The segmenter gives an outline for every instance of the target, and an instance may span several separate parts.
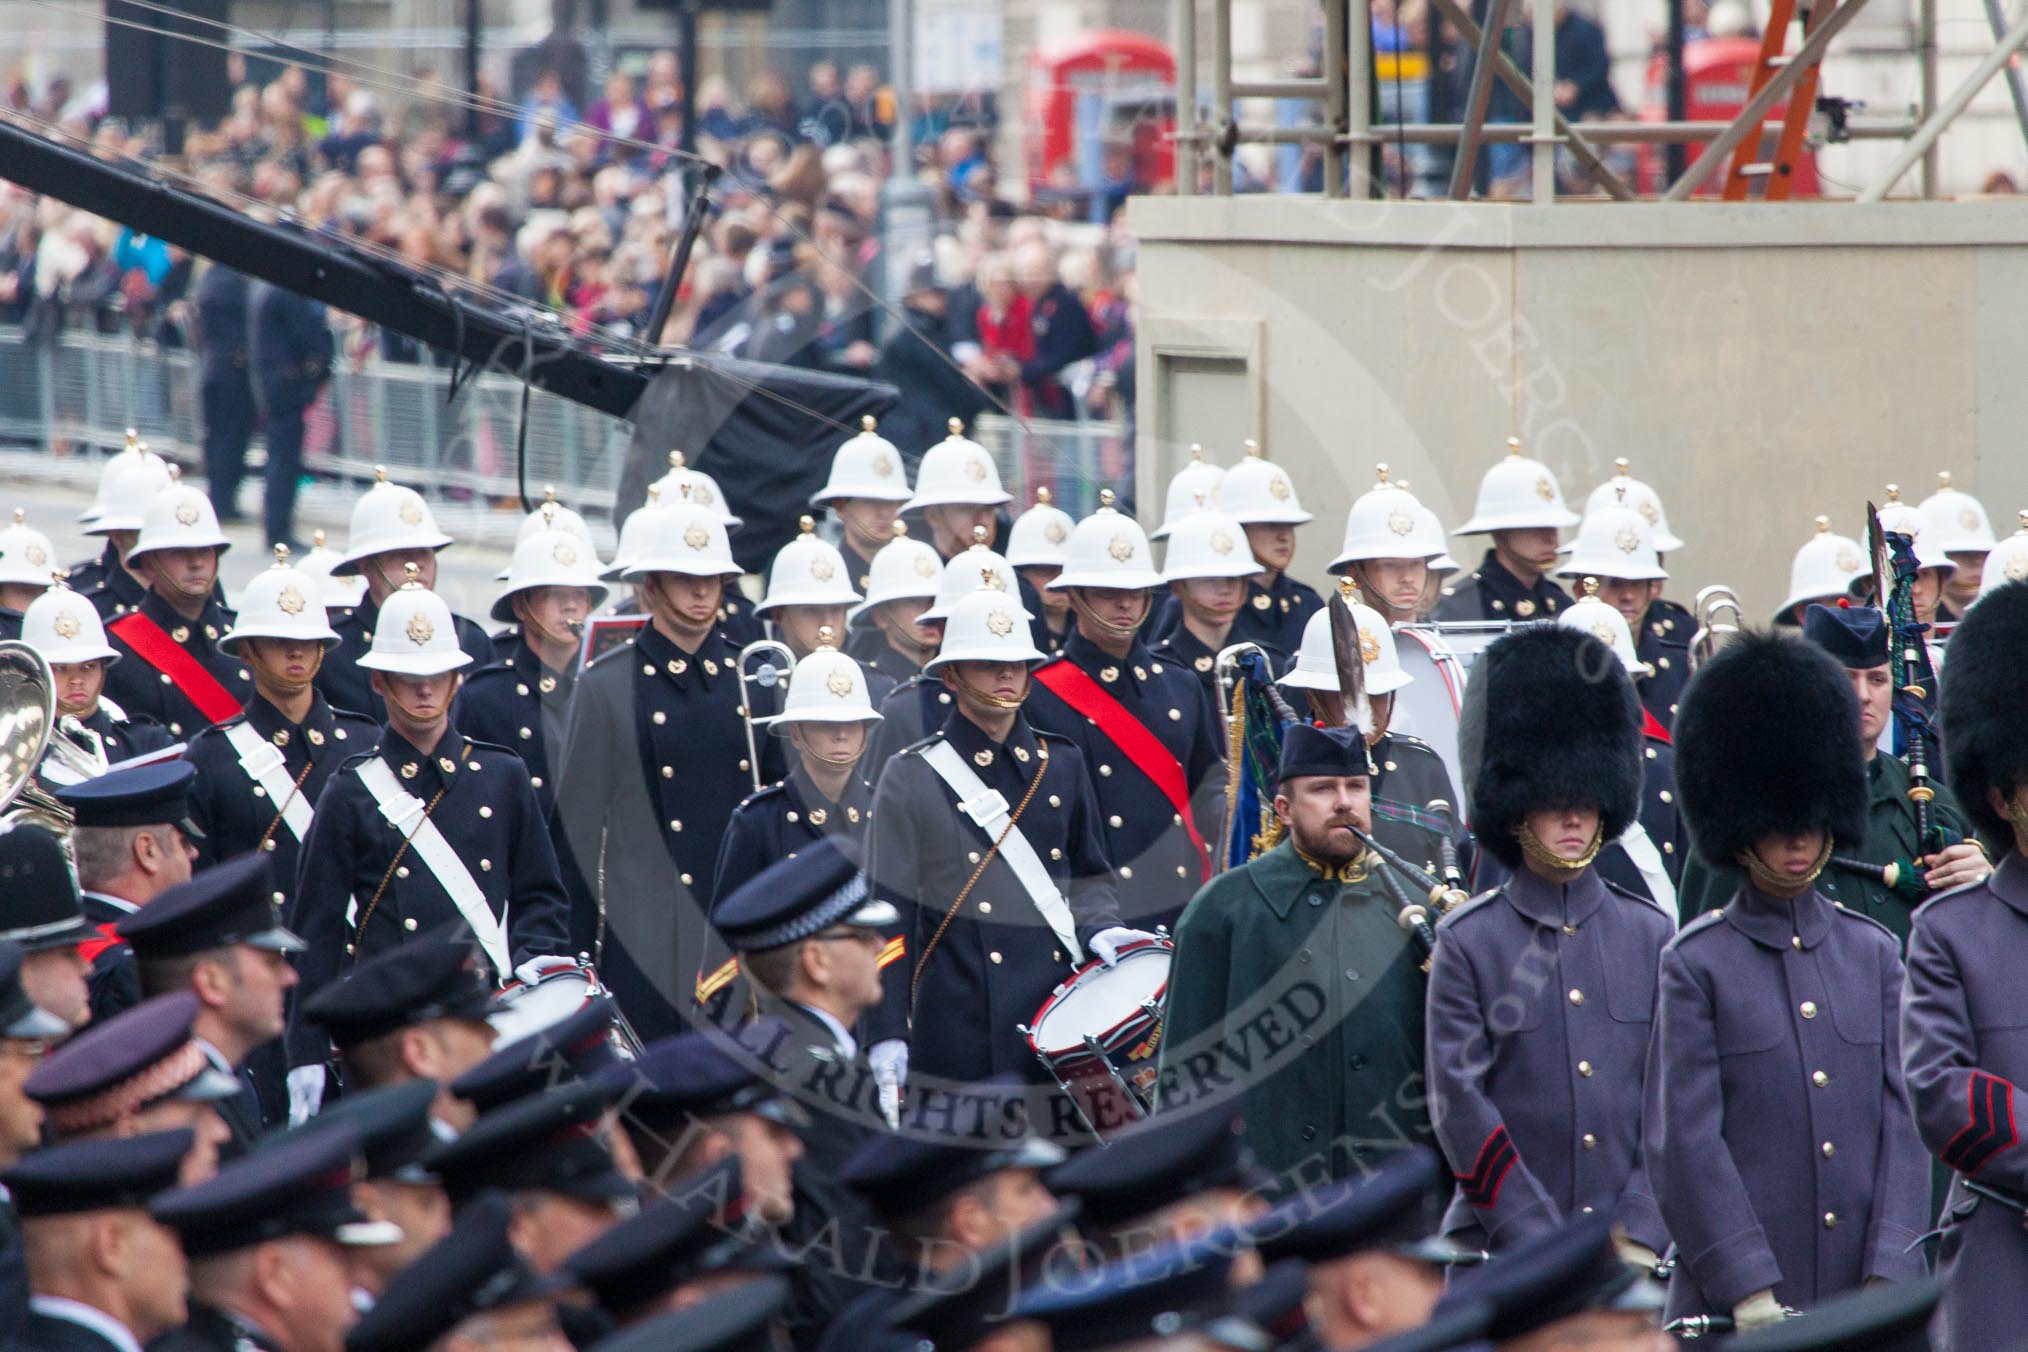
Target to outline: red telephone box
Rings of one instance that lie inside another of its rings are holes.
[[[1144,189],[1174,177],[1175,67],[1172,49],[1154,38],[1124,30],[1097,30],[1031,55],[1026,103],[1028,176],[1032,189],[1046,186],[1060,166],[1070,164],[1080,185],[1097,186],[1103,179],[1105,151],[1110,147],[1130,154],[1135,185]]]
[[[1686,121],[1725,121],[1734,118],[1745,105],[1751,89],[1760,46],[1757,36],[1702,38],[1685,44]],[[1648,70],[1647,97],[1641,115],[1643,122],[1667,122],[1668,56],[1660,50],[1651,59]],[[1639,189],[1655,195],[1665,190],[1666,147],[1656,144],[1642,144],[1638,157]],[[1806,149],[1798,155],[1790,198],[1814,198],[1822,195],[1813,155]],[[1770,156],[1787,106],[1786,98],[1775,105],[1766,123],[1767,137],[1763,144]],[[1709,177],[1698,190],[1698,196],[1718,196],[1723,190],[1728,164]],[[1693,162],[1707,141],[1688,143],[1685,164]]]

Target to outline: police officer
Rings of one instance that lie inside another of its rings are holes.
[[[1987,512],[1977,498],[1953,487],[1951,471],[1938,472],[1938,490],[1918,504],[1933,529],[1932,545],[1944,551],[1956,569],[1947,581],[1937,618],[1947,620],[1960,619],[1979,594],[1986,557],[1997,543]]]
[[[772,626],[772,637],[786,645],[796,661],[816,650],[820,633],[830,633],[830,646],[836,648],[844,636],[848,610],[862,599],[847,580],[848,564],[838,549],[814,534],[814,519],[806,515],[800,519],[800,534],[778,551],[770,567],[767,590],[756,611]],[[876,701],[893,687],[884,677],[868,679]]]
[[[271,856],[274,888],[285,904],[294,885],[301,847],[322,789],[344,759],[368,749],[378,738],[379,727],[364,715],[332,709],[313,683],[325,655],[340,642],[328,622],[318,586],[289,565],[285,549],[277,549],[277,563],[247,582],[236,627],[217,642],[222,653],[245,663],[255,686],[241,712],[192,738],[186,756],[199,770],[191,795],[192,810],[204,833],[198,844],[198,866],[260,850]]]
[[[249,1150],[263,1125],[282,1120],[286,1110],[279,1040],[286,1029],[286,999],[298,980],[289,958],[303,951],[303,942],[280,924],[281,904],[266,855],[256,851],[222,863],[167,891],[119,923],[115,930],[134,952],[143,997],[185,990],[198,997],[200,1007],[193,1029],[218,1064],[242,1078],[242,1092],[219,1108],[233,1132],[232,1154]]]
[[[41,1143],[43,1114],[40,1105],[23,1091],[23,1078],[53,1041],[69,1034],[70,1026],[61,1016],[34,1003],[22,981],[22,949],[11,941],[0,941],[0,1171],[12,1166]],[[27,1276],[18,1217],[9,1200],[0,1199],[0,1316],[11,1320],[7,1327],[19,1329],[28,1312]]]
[[[1171,528],[1161,577],[1176,605],[1176,618],[1166,637],[1152,648],[1150,656],[1168,666],[1193,673],[1219,720],[1223,719],[1215,672],[1217,654],[1235,641],[1234,631],[1245,604],[1249,580],[1257,570],[1242,525],[1229,515],[1204,506],[1176,522]],[[1271,664],[1278,665],[1287,655],[1276,650],[1267,654]]]
[[[1673,721],[1676,706],[1689,677],[1689,642],[1695,623],[1671,602],[1669,612],[1658,612],[1660,588],[1668,576],[1660,561],[1653,529],[1622,495],[1616,501],[1588,508],[1568,557],[1556,570],[1557,577],[1596,580],[1598,598],[1621,614],[1632,634],[1639,636],[1636,650],[1647,670],[1634,678],[1644,707],[1666,732]]]
[[[116,925],[162,892],[191,878],[201,831],[193,819],[191,796],[197,771],[186,762],[145,765],[58,789],[56,796],[75,819],[69,842],[76,869],[82,913],[98,934],[81,944],[79,954],[89,965],[89,987],[92,1018],[100,1020],[129,1007],[141,999],[130,948],[117,936]]]
[[[1597,639],[1561,626],[1517,629],[1485,649],[1466,693],[1464,755],[1474,836],[1510,873],[1502,887],[1447,914],[1439,924],[1428,998],[1427,1058],[1432,1124],[1457,1182],[1444,1233],[1469,1247],[1506,1250],[1594,1207],[1615,1217],[1631,1260],[1652,1267],[1668,1243],[1642,1164],[1642,1078],[1654,1005],[1653,971],[1674,928],[1670,911],[1605,881],[1592,866],[1601,849],[1634,822],[1641,802],[1642,706],[1615,658]]]
[[[992,457],[981,444],[964,436],[962,421],[951,417],[946,438],[925,451],[918,466],[914,493],[902,510],[908,513],[920,512],[929,532],[928,541],[943,560],[950,560],[975,542],[977,530],[985,528],[989,542],[995,538],[999,508],[1011,501]]]
[[[105,536],[106,543],[99,556],[70,568],[70,584],[93,603],[102,618],[115,618],[137,607],[148,590],[147,577],[128,565],[128,553],[140,534],[147,504],[173,481],[172,469],[166,460],[148,450],[130,428],[125,449],[108,459],[101,475],[93,505],[80,518],[86,535]]]
[[[358,1317],[351,1300],[349,1250],[389,1241],[389,1227],[372,1225],[353,1203],[350,1183],[360,1164],[360,1141],[351,1127],[321,1126],[280,1138],[249,1157],[225,1165],[216,1177],[157,1196],[149,1207],[153,1218],[175,1231],[189,1265],[190,1291],[188,1321],[150,1346],[164,1352],[340,1352],[345,1331]]]
[[[618,1009],[609,996],[595,995],[558,1020],[531,1028],[515,1019],[520,1012],[510,1005],[496,1025],[495,1051],[448,1083],[449,1092],[466,1101],[481,1115],[563,1083],[588,1080],[622,1061],[614,1043]]]
[[[130,1352],[181,1324],[186,1316],[186,1262],[173,1232],[151,1219],[146,1209],[151,1199],[173,1187],[192,1144],[188,1130],[170,1130],[54,1146],[29,1154],[0,1175],[21,1218],[31,1294],[29,1316],[9,1333],[12,1345],[38,1352]]]
[[[906,522],[895,522],[894,537],[872,558],[865,599],[854,609],[845,651],[867,670],[881,672],[898,686],[920,674],[921,666],[934,654],[942,632],[933,622],[923,623],[920,618],[934,600],[943,565],[931,547],[907,536]]]
[[[1049,1171],[1044,1182],[1056,1197],[1077,1201],[1079,1234],[1093,1252],[1110,1262],[1212,1229],[1244,1227],[1257,1219],[1267,1205],[1260,1191],[1272,1181],[1255,1164],[1243,1141],[1243,1124],[1230,1112],[1210,1111],[1143,1118]],[[1259,1278],[1259,1263],[1246,1259],[1250,1280]]]
[[[432,1125],[431,1110],[437,1088],[433,1080],[417,1079],[348,1094],[317,1114],[310,1124],[318,1129],[341,1128],[358,1134],[361,1161],[351,1180],[351,1202],[388,1242],[354,1248],[346,1254],[352,1305],[361,1310],[370,1308],[396,1276],[445,1236],[451,1228],[451,1208],[438,1178],[421,1165],[422,1156],[440,1140]]]
[[[1194,671],[1155,658],[1138,636],[1160,576],[1153,568],[1147,539],[1135,520],[1113,509],[1111,491],[1102,489],[1100,509],[1076,526],[1068,543],[1069,565],[1048,586],[1069,596],[1076,623],[1062,655],[1036,670],[1025,716],[1037,727],[1076,745],[1095,799],[1104,794],[1101,845],[1117,871],[1119,913],[1125,920],[1145,930],[1172,926],[1189,894],[1212,875],[1211,843],[1220,833],[1224,811],[1223,738]]]
[[[1206,1331],[1230,1306],[1232,1271],[1237,1256],[1228,1237],[1214,1234],[1198,1236],[1083,1273],[1074,1282],[1041,1282],[1021,1294],[1007,1315],[1013,1321],[1036,1320],[1047,1327],[1052,1352],[1088,1352],[1092,1349],[1132,1349],[1158,1337],[1186,1346],[1215,1347]]]
[[[59,1037],[87,1024],[92,1017],[90,972],[81,948],[98,936],[84,916],[70,863],[60,839],[38,824],[15,822],[0,837],[0,875],[11,883],[0,941],[18,947],[7,981],[18,979],[30,1001],[64,1021]]]
[[[603,916],[600,974],[638,1034],[649,1041],[677,1029],[705,955],[705,921],[711,904],[718,849],[733,810],[756,783],[742,721],[748,700],[737,667],[738,652],[717,619],[727,582],[739,573],[720,519],[704,506],[675,508],[625,570],[649,609],[650,621],[630,643],[594,661],[581,678],[562,752],[557,795],[558,816],[581,874],[583,903],[576,947],[590,949],[595,937],[585,915]]]
[[[1113,873],[1102,844],[1100,816],[1084,757],[1068,739],[1037,730],[1022,714],[1041,655],[1029,640],[1008,595],[987,585],[954,606],[940,653],[925,669],[951,693],[955,708],[935,734],[889,762],[876,789],[868,871],[878,894],[899,909],[906,960],[888,967],[887,995],[874,1014],[871,1060],[883,1084],[899,1085],[911,1065],[933,1085],[1010,1072],[1041,1073],[1020,1031],[1061,977],[1089,954],[1111,963],[1120,946],[1144,935],[1120,924]]]
[[[715,519],[728,537],[740,529],[744,521],[731,511],[725,495],[713,476],[688,466],[683,452],[675,450],[669,453],[670,470],[651,487],[647,501],[673,509],[698,506]],[[739,649],[763,636],[761,619],[735,586],[728,584],[720,601],[717,618],[726,636]]]
[[[1641,1269],[1622,1260],[1608,1217],[1597,1214],[1578,1216],[1565,1225],[1530,1238],[1500,1258],[1457,1276],[1436,1308],[1431,1325],[1440,1324],[1457,1312],[1478,1307],[1486,1317],[1482,1337],[1501,1349],[1581,1347],[1623,1348],[1630,1352],[1663,1352],[1676,1346],[1675,1339],[1655,1327],[1664,1299],[1662,1288]],[[1484,1346],[1466,1339],[1442,1346]]]
[[[262,412],[268,456],[263,495],[263,520],[267,545],[297,545],[293,532],[294,502],[302,469],[305,413],[330,376],[335,346],[324,305],[298,292],[262,281],[251,282],[248,294],[248,339],[254,378],[253,382]]]
[[[1919,1277],[1929,1181],[1902,1080],[1898,1025],[1902,971],[1893,934],[1857,910],[1834,905],[1813,884],[1832,853],[1866,829],[1867,776],[1854,731],[1859,715],[1847,674],[1822,650],[1772,635],[1747,635],[1732,642],[1695,676],[1679,710],[1675,738],[1682,808],[1701,860],[1744,868],[1744,882],[1725,906],[1685,925],[1663,954],[1644,1108],[1646,1167],[1680,1263],[1669,1290],[1668,1317],[1730,1312],[1742,1332],[1873,1280]]]
[[[212,1176],[231,1134],[218,1106],[241,1093],[241,1083],[211,1057],[193,1031],[200,1009],[194,994],[176,992],[145,1001],[70,1038],[27,1076],[23,1091],[43,1107],[48,1138],[60,1142],[129,1136],[144,1132],[179,1129],[187,1135],[180,1177],[186,1184]]]
[[[1032,589],[1043,605],[1039,616],[1042,633],[1038,646],[1052,655],[1059,653],[1072,628],[1071,605],[1067,592],[1049,589],[1068,561],[1067,544],[1075,522],[1070,515],[1054,505],[1052,492],[1047,486],[1037,487],[1035,504],[1015,518],[1008,534],[1007,559],[1024,583],[1024,599]]]
[[[362,577],[367,597],[331,621],[341,640],[319,667],[316,684],[333,707],[368,716],[383,724],[388,714],[363,662],[382,622],[382,608],[409,579],[408,565],[415,565],[414,579],[426,588],[435,588],[438,551],[454,543],[437,525],[425,499],[413,489],[389,482],[385,467],[376,467],[376,481],[353,506],[346,549],[332,570],[333,578]],[[479,666],[492,660],[492,641],[478,624],[459,616],[454,621],[454,643]]]
[[[425,1347],[451,1352],[483,1352],[506,1344],[532,1352],[568,1352],[571,1346],[558,1325],[556,1306],[557,1283],[536,1271],[520,1255],[510,1237],[515,1215],[509,1197],[495,1191],[467,1204],[448,1233],[412,1264],[398,1272],[373,1306],[346,1335],[346,1352],[406,1352]]]
[[[1772,619],[1776,626],[1799,627],[1810,604],[1833,606],[1847,597],[1854,582],[1871,571],[1860,545],[1851,538],[1832,532],[1830,517],[1821,515],[1814,518],[1814,534],[1797,550],[1792,560],[1788,595]]]
[[[518,636],[501,659],[476,671],[467,679],[458,701],[459,726],[472,737],[516,750],[525,762],[545,811],[552,809],[556,768],[551,748],[561,748],[579,672],[580,632],[591,612],[604,602],[609,590],[598,578],[598,560],[589,543],[564,530],[546,529],[525,536],[515,548],[506,588],[492,606],[493,619],[515,621]]]
[[[1490,534],[1493,541],[1477,569],[1464,579],[1444,586],[1433,616],[1439,622],[1515,621],[1551,617],[1571,599],[1547,577],[1555,564],[1559,531],[1578,525],[1580,519],[1566,508],[1558,483],[1545,465],[1520,454],[1518,437],[1508,439],[1508,455],[1483,475],[1472,517],[1451,533],[1455,536]]]
[[[1204,1106],[1207,1098],[1243,1084],[1247,1142],[1263,1167],[1276,1174],[1302,1166],[1306,1180],[1339,1177],[1430,1139],[1422,1089],[1425,985],[1420,958],[1352,828],[1370,830],[1370,786],[1364,742],[1355,728],[1324,729],[1296,722],[1285,733],[1274,809],[1286,832],[1265,854],[1219,875],[1194,897],[1178,925],[1161,1054],[1164,1107]],[[1255,1003],[1263,998],[1277,1012],[1265,1041]]]
[[[1310,615],[1322,607],[1322,599],[1315,589],[1287,575],[1295,557],[1295,528],[1314,519],[1301,506],[1287,472],[1266,459],[1258,442],[1248,439],[1245,458],[1224,473],[1210,504],[1242,524],[1248,545],[1260,571],[1249,582],[1246,601],[1235,624],[1231,641],[1252,641],[1279,653],[1294,652]]]
[[[178,482],[158,492],[148,505],[139,537],[127,552],[127,564],[147,574],[150,588],[137,606],[107,625],[108,635],[122,659],[107,671],[106,690],[128,714],[144,714],[165,725],[173,736],[183,740],[237,713],[250,693],[251,676],[239,661],[218,651],[216,644],[233,627],[234,617],[215,597],[220,557],[230,544],[218,526],[211,503],[200,491]]]
[[[21,637],[22,616],[30,604],[50,587],[56,566],[53,546],[45,533],[27,525],[25,509],[16,508],[12,526],[0,530],[0,638],[17,639]]]
[[[736,1289],[769,1272],[791,1268],[794,1263],[767,1239],[768,1232],[744,1224],[724,1206],[726,1198],[706,1181],[717,1174],[713,1172],[677,1183],[674,1195],[653,1202],[569,1256],[564,1269],[575,1284],[590,1293],[616,1329],[625,1329],[659,1315],[689,1309],[715,1293]]]
[[[875,418],[868,414],[861,419],[861,431],[841,444],[833,457],[826,483],[810,500],[814,509],[828,508],[841,525],[839,546],[848,566],[842,580],[862,593],[869,589],[872,560],[892,540],[899,510],[911,497],[905,458],[889,439],[879,435]]]
[[[108,641],[103,623],[89,600],[59,582],[33,601],[23,614],[20,638],[38,651],[50,665],[59,720],[73,718],[95,736],[107,762],[111,764],[167,748],[174,741],[166,728],[148,716],[130,713],[104,695],[109,670],[121,657]],[[42,777],[51,788],[58,779],[75,778],[75,774],[53,769],[52,752],[45,755]]]
[[[2028,1263],[2021,1227],[2028,1200],[2028,1159],[2016,1130],[2015,1089],[2028,1075],[2012,1033],[2025,995],[2007,967],[2028,911],[2028,749],[2018,693],[2021,645],[2028,634],[2028,586],[2013,582],[1978,600],[1953,635],[1943,692],[1944,746],[1952,781],[1986,838],[2009,846],[1995,871],[1980,882],[1937,895],[1915,912],[1907,946],[1907,983],[1901,1027],[1908,1091],[1925,1145],[1953,1173],[1937,1266],[1946,1284],[1936,1346],[1946,1352],[1989,1345],[1997,1327],[2016,1328]]]
[[[526,959],[564,952],[569,934],[568,906],[543,814],[525,766],[513,752],[466,738],[452,727],[450,711],[462,670],[472,659],[455,644],[452,614],[441,599],[412,580],[379,607],[372,650],[359,660],[387,708],[388,723],[379,746],[346,762],[326,786],[305,842],[288,924],[309,945],[300,962],[304,1000],[360,961],[447,924],[476,939],[501,979]],[[323,1059],[301,1044],[292,1048],[292,1065],[309,1068]]]
[[[1627,613],[1641,660],[1654,671],[1648,682],[1635,679],[1645,704],[1666,727],[1673,718],[1673,706],[1666,715],[1657,707],[1672,675],[1677,685],[1688,680],[1688,646],[1696,628],[1696,620],[1684,606],[1663,596],[1665,581],[1656,578],[1649,583],[1646,609],[1638,616]],[[1583,509],[1586,518],[1603,505],[1633,509],[1651,534],[1659,568],[1667,555],[1685,548],[1685,542],[1671,531],[1659,494],[1648,484],[1630,476],[1630,460],[1615,459],[1615,475],[1593,489]],[[1637,595],[1631,591],[1607,599],[1624,613],[1633,610]],[[1680,697],[1680,688],[1668,694],[1667,705],[1672,706]]]
[[[1390,467],[1384,463],[1376,466],[1376,484],[1350,505],[1339,556],[1330,564],[1330,572],[1351,576],[1365,601],[1391,624],[1416,622],[1436,588],[1433,562],[1445,555],[1443,535],[1433,516],[1405,487],[1389,481]]]
[[[599,1343],[601,1352],[775,1352],[785,1336],[782,1317],[791,1295],[790,1284],[780,1275],[766,1273],[675,1312],[655,1316]]]
[[[200,401],[203,418],[203,456],[207,487],[226,520],[239,520],[238,492],[255,421],[256,403],[250,377],[249,303],[251,283],[245,275],[216,262],[207,264],[193,289],[198,321]]]

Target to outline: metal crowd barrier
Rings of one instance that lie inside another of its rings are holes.
[[[1031,420],[1020,422],[998,413],[979,415],[971,435],[994,456],[1007,491],[1015,498],[1008,510],[1017,515],[1034,501],[1035,488],[1049,486],[1055,505],[1079,519],[1099,507],[1099,490],[1112,488],[1126,504],[1131,504],[1134,482],[1131,430],[1119,422]]]

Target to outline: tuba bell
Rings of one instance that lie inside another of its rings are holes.
[[[1744,614],[1736,593],[1721,583],[1704,587],[1696,593],[1693,608],[1696,627],[1689,646],[1689,661],[1692,672],[1704,664],[1725,644],[1742,632],[1744,624]],[[1731,620],[1720,620],[1720,615],[1730,612]]]
[[[46,827],[66,842],[74,823],[73,814],[38,781],[41,774],[61,783],[78,783],[105,773],[108,765],[98,736],[73,717],[57,717],[53,675],[46,660],[33,646],[17,640],[0,641],[0,819],[31,822]]]

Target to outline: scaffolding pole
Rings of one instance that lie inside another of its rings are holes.
[[[1859,197],[1859,202],[1880,202],[1908,171],[1931,150],[1940,135],[1969,105],[1983,87],[2028,41],[2028,12],[2024,12],[1974,70],[1916,130],[1879,180]]]
[[[1925,122],[1935,114],[1939,83],[1937,28],[1937,0],[1919,0],[1920,79],[1920,120]],[[1939,155],[1933,143],[1922,159],[1922,196],[1933,200],[1939,193]]]
[[[1449,192],[1451,199],[1463,201],[1470,197],[1476,173],[1476,166],[1495,68],[1494,60],[1507,25],[1507,16],[1511,0],[1491,0],[1487,22],[1479,37],[1463,121],[1463,131],[1458,146]]]
[[[2028,141],[2028,87],[2018,63],[2010,60],[2003,69],[2017,120],[2023,131],[2024,141]],[[1999,0],[1984,0],[1984,7],[1996,44],[2004,40],[2006,21]]]
[[[1533,131],[1530,141],[1532,150],[1531,199],[1537,205],[1554,203],[1556,186],[1555,168],[1557,108],[1554,89],[1556,74],[1554,43],[1557,6],[1539,1],[1533,5],[1531,68]]]
[[[1198,156],[1197,57],[1195,0],[1174,0],[1173,16],[1176,71],[1177,193],[1183,196],[1194,195],[1197,189]]]

